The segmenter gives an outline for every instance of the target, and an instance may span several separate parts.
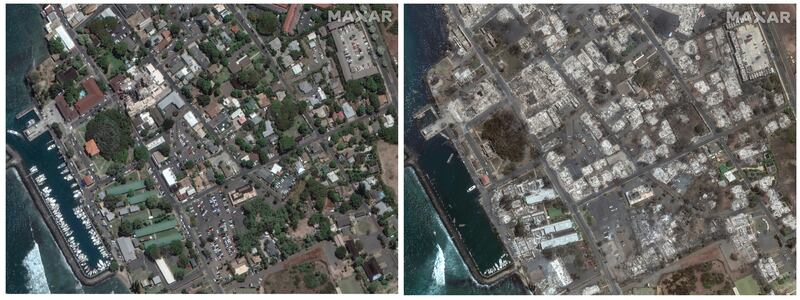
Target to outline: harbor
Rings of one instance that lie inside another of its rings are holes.
[[[97,248],[102,257],[97,263],[91,264],[87,255],[82,249],[75,236],[75,230],[65,220],[65,213],[53,195],[53,190],[47,184],[47,177],[39,171],[38,166],[25,167],[21,157],[13,148],[7,146],[7,168],[14,168],[33,199],[35,206],[39,210],[71,268],[81,283],[85,285],[93,285],[100,282],[114,274],[108,270],[110,256],[99,235],[81,206],[77,206],[66,213],[70,213],[80,220],[84,228],[78,230],[85,230],[91,237],[92,245]],[[80,189],[74,195],[74,199],[80,202]]]
[[[17,150],[12,142],[7,147],[7,168],[14,168],[44,219],[77,279],[84,285],[95,285],[114,274],[109,271],[111,256],[107,247],[84,207],[84,202],[81,184],[72,171],[49,130],[44,121],[38,121],[38,110],[30,109],[19,115],[18,121],[24,125],[24,134],[11,128],[7,130],[7,139],[26,143],[18,146],[28,150]],[[58,163],[36,163],[24,158],[35,153],[38,154],[36,162],[53,161]]]
[[[503,248],[503,253],[494,264],[486,268],[480,268],[476,262],[473,254],[465,243],[463,238],[458,229],[462,228],[466,225],[457,223],[457,219],[450,217],[446,210],[443,203],[436,193],[428,177],[418,164],[416,155],[412,152],[407,151],[405,155],[406,159],[405,165],[413,170],[446,229],[450,238],[464,261],[473,278],[479,283],[485,285],[492,285],[504,280],[514,273],[513,265],[510,260],[507,253],[507,249]],[[472,186],[467,192],[472,192]],[[492,231],[496,237],[496,232]]]

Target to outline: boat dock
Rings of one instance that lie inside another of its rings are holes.
[[[36,185],[25,167],[21,157],[12,147],[6,146],[7,162],[6,168],[12,168],[16,170],[33,201],[34,205],[37,209],[48,227],[63,255],[75,276],[84,286],[88,286],[95,285],[114,275],[110,269],[106,269],[96,274],[90,275],[86,274],[81,267],[75,254],[70,247],[66,237],[57,225],[55,217],[47,207],[45,202]]]
[[[25,135],[29,141],[33,141],[44,133],[48,131],[48,127],[46,123],[42,121],[39,121],[24,130]]]
[[[16,114],[16,119],[20,119],[21,118],[25,115],[32,111],[35,111],[36,107],[32,105],[31,107],[27,109]],[[38,116],[38,113],[37,114]]]
[[[439,118],[434,123],[423,128],[420,131],[424,139],[428,140],[445,130],[450,122],[449,118]]]

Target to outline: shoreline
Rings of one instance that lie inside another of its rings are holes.
[[[491,275],[485,276],[481,273],[467,247],[464,243],[460,234],[454,224],[451,223],[447,217],[447,213],[444,209],[443,204],[435,192],[426,174],[417,163],[417,154],[410,150],[405,152],[406,159],[405,166],[413,169],[432,204],[444,226],[447,231],[450,238],[466,265],[472,277],[479,283],[485,285],[493,285],[515,274],[512,262]],[[492,231],[497,235],[496,229],[492,225]],[[504,244],[501,243],[504,251],[508,252]]]
[[[50,232],[73,273],[80,283],[85,286],[92,286],[104,281],[115,274],[107,269],[91,277],[87,276],[80,267],[75,258],[75,255],[67,245],[65,237],[53,221],[53,214],[44,206],[44,201],[35,185],[30,178],[27,170],[22,164],[22,158],[10,145],[6,145],[6,151],[11,160],[7,159],[7,164],[6,168],[13,168],[18,174],[22,182],[33,201],[35,206],[45,222]]]

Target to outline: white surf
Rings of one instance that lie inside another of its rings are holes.
[[[46,276],[40,251],[39,250],[39,245],[34,240],[34,247],[26,256],[23,261],[23,263],[27,271],[27,287],[30,293],[35,294],[46,294],[50,293],[49,285]]]

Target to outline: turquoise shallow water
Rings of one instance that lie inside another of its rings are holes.
[[[15,171],[9,170],[5,172],[6,180],[6,293],[127,293],[127,289],[119,280],[112,278],[92,287],[83,287],[73,275],[54,239]],[[24,77],[35,61],[39,61],[47,54],[46,43],[43,37],[43,25],[37,5],[7,5],[6,36],[6,128],[21,132],[26,120],[32,118],[32,113],[17,121],[16,114],[30,107],[34,103]],[[46,151],[47,144],[52,137],[44,135],[31,142],[7,132],[6,143],[12,146],[20,152],[28,166],[35,165],[39,166],[40,172],[46,173],[55,197],[71,212],[72,207],[61,199],[72,199],[68,183],[60,177],[57,168],[61,161],[55,151]],[[91,257],[93,252],[91,247],[84,247],[84,251]],[[83,229],[82,225],[73,227],[77,236],[79,231]]]
[[[474,260],[480,269],[485,270],[492,266],[504,253],[501,243],[491,229],[489,221],[477,200],[477,193],[465,192],[473,183],[458,155],[446,139],[439,137],[424,142],[412,117],[415,111],[429,103],[430,95],[423,76],[430,67],[441,59],[446,49],[446,25],[441,5],[405,5],[404,49],[405,61],[405,137],[406,147],[418,154],[420,158],[418,164],[431,181],[432,186],[443,204],[450,220],[460,225],[458,229]],[[407,294],[523,294],[527,292],[514,277],[489,287],[480,285],[473,279],[421,185],[412,169],[406,168],[405,174],[404,207],[405,211],[404,228],[405,286],[403,291]],[[451,162],[446,163],[451,154],[455,156]]]

